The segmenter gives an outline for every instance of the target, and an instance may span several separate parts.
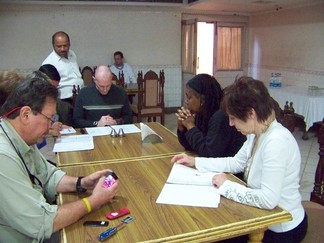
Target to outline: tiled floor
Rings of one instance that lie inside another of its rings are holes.
[[[301,139],[302,135],[301,131],[295,131],[294,135],[298,143],[300,149],[302,161],[300,173],[300,190],[303,200],[310,200],[310,193],[313,189],[313,187],[315,172],[319,157],[318,156],[319,149],[319,145],[317,141],[317,137],[315,137],[311,132],[309,135],[309,140],[305,141]],[[47,138],[47,145],[40,150],[48,160],[49,159],[55,162],[56,160],[54,153],[52,152],[53,144],[53,138]],[[165,120],[165,126],[170,130],[176,134],[177,122],[176,118],[174,114],[167,114]]]

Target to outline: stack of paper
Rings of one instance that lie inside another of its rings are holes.
[[[220,195],[217,190],[217,188],[212,185],[212,178],[216,173],[202,173],[195,169],[191,168],[178,164],[174,164],[166,183],[163,188],[156,202],[160,204],[169,204],[190,206],[211,207],[217,208],[220,201]]]
[[[118,134],[119,130],[119,129],[123,129],[124,133],[126,134],[133,133],[137,133],[141,132],[141,130],[133,124],[128,124],[130,125],[117,125],[101,127],[93,127],[85,128],[88,134],[92,136],[101,136],[110,135],[110,134],[113,128]]]
[[[89,150],[94,149],[94,146],[93,137],[89,135],[72,135],[70,136],[63,136],[57,139],[55,143],[53,148],[53,152],[69,152],[74,151]]]

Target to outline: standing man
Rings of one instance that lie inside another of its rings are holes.
[[[46,239],[51,238],[52,234],[67,226],[76,222],[91,211],[99,208],[111,200],[117,192],[118,182],[109,188],[104,188],[103,183],[109,170],[98,171],[84,177],[73,177],[47,162],[35,145],[46,137],[53,121],[53,117],[56,112],[56,102],[58,94],[56,87],[46,80],[38,78],[27,78],[26,80],[19,81],[1,108],[0,131],[0,182],[1,186],[0,195],[1,200],[0,209],[0,242],[42,242]],[[57,193],[75,192],[84,193],[87,189],[91,191],[84,195],[83,199],[58,206],[50,203],[55,199]]]
[[[56,67],[61,77],[59,89],[60,93],[60,99],[68,102],[72,103],[72,94],[73,85],[78,86],[78,84],[81,89],[83,86],[83,80],[79,68],[76,55],[70,48],[70,39],[67,33],[63,32],[64,31],[60,31],[55,33],[52,37],[52,44],[54,49],[50,55],[43,61],[42,65],[47,64],[51,64]]]
[[[123,72],[125,84],[130,85],[128,84],[133,84],[137,83],[137,81],[132,68],[128,63],[124,63],[123,59],[124,57],[123,53],[120,51],[116,51],[114,54],[114,64],[110,66],[111,71],[118,77],[119,77],[119,72]]]
[[[112,78],[113,76],[110,70],[107,66],[100,66],[96,69],[94,78],[94,84],[83,88],[77,96],[73,114],[73,123],[75,127],[83,128],[84,127],[93,127],[98,126],[100,127],[121,124],[128,124],[133,122],[132,113],[127,95],[123,88],[112,83]]]

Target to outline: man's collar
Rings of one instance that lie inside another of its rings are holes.
[[[124,62],[121,66],[117,66],[115,63],[114,65],[117,69],[122,70],[124,67]]]
[[[30,147],[22,138],[18,133],[12,124],[6,119],[2,119],[1,123],[3,127],[12,141],[23,156],[31,149],[31,145]],[[0,130],[2,132],[3,132],[1,128]]]
[[[58,62],[59,61],[62,59],[67,59],[68,61],[71,56],[70,49],[68,53],[68,58],[62,57],[58,55],[55,51],[54,49],[53,51],[55,56]]]

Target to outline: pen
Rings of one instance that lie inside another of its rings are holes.
[[[103,241],[112,236],[116,234],[119,227],[120,227],[124,224],[127,224],[133,221],[135,219],[131,216],[130,216],[126,217],[126,218],[122,220],[122,222],[115,227],[110,228],[99,235],[98,238],[99,241]]]

